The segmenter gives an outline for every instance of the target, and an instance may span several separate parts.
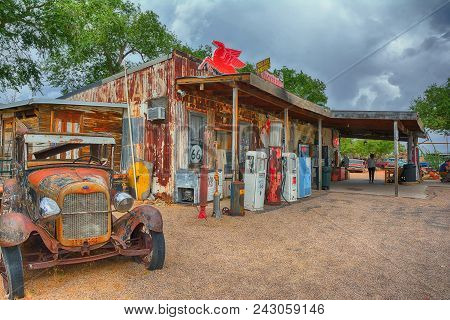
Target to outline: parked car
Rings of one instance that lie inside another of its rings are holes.
[[[381,160],[376,162],[376,167],[379,168],[383,169],[386,168],[393,168],[395,165],[395,158],[387,158],[389,159]],[[402,159],[398,159],[398,165],[399,167],[403,167],[403,165],[407,163],[406,161]]]
[[[349,163],[348,170],[350,172],[364,172],[365,170],[365,162],[364,160],[356,159],[349,159]]]
[[[419,164],[420,168],[426,168],[430,167],[430,163],[428,162],[420,162]]]
[[[379,168],[383,169],[389,166],[389,162],[386,160],[380,160],[376,162],[376,167]]]
[[[150,270],[163,268],[165,256],[165,245],[162,216],[157,209],[149,205],[141,205],[133,208],[133,198],[126,193],[113,191],[113,162],[114,138],[108,135],[23,133],[19,134],[13,145],[13,178],[4,182],[0,215],[0,245],[1,249],[0,270],[5,290],[9,299],[24,297],[24,280],[23,269],[41,269],[55,266],[95,261],[119,255],[133,257]],[[116,218],[112,213],[122,212],[122,217]]]
[[[387,166],[385,167],[391,167],[391,168],[395,167],[395,158],[389,158],[385,161],[387,161]],[[402,159],[398,159],[398,167],[403,167],[404,164],[408,164],[407,163],[406,161]]]

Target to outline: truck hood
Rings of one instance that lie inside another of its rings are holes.
[[[41,169],[34,171],[28,175],[28,180],[30,187],[36,191],[39,194],[56,200],[62,189],[72,184],[82,182],[88,182],[98,184],[109,190],[110,173],[106,170],[94,168],[76,167],[65,167],[63,168],[51,168]]]

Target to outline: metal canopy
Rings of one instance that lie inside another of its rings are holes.
[[[366,139],[389,140],[394,140],[394,122],[398,121],[399,136],[399,140],[404,141],[408,141],[409,134],[414,134],[419,137],[425,137],[425,132],[421,121],[418,117],[417,113],[413,112],[376,111],[331,111],[331,118],[325,119],[325,125],[334,128],[339,129],[342,137]]]
[[[194,95],[232,104],[233,99],[232,88],[237,87],[239,91],[239,104],[248,107],[264,111],[279,112],[281,117],[286,108],[289,112],[289,118],[316,124],[318,120],[322,119],[323,127],[339,129],[342,137],[384,140],[393,140],[393,131],[394,121],[397,121],[400,133],[399,140],[406,142],[410,133],[420,137],[426,136],[423,126],[416,112],[374,111],[331,111],[299,97],[251,73],[240,73],[207,77],[182,77],[176,79],[177,88]]]

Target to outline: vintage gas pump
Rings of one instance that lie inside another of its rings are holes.
[[[297,188],[297,173],[298,161],[296,153],[282,153],[282,169],[283,167],[282,186],[283,184],[282,191],[283,199],[288,202],[292,202],[297,200],[298,195]]]
[[[299,155],[298,162],[299,160],[298,175],[298,198],[306,197],[311,195],[311,159],[308,145],[299,144],[298,151],[299,149]]]
[[[267,156],[264,151],[248,151],[246,154],[245,166],[244,181],[245,188],[244,201],[244,209],[252,211],[263,210],[264,206],[264,201],[266,181]]]
[[[268,169],[267,182],[266,195],[266,199],[265,203],[269,205],[280,205],[281,203],[282,166],[281,159],[282,154],[281,147],[275,147],[271,146],[273,147],[269,147]]]

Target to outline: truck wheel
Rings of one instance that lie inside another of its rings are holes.
[[[1,274],[3,281],[3,285],[7,296],[9,300],[24,298],[24,280],[22,258],[21,252],[19,246],[13,246],[11,247],[1,247],[2,259],[2,263],[4,267]]]
[[[143,263],[148,270],[153,270],[162,269],[164,264],[165,256],[165,243],[164,234],[161,232],[150,231],[150,233],[140,230],[139,235],[141,242],[146,248],[150,248],[151,250],[150,254],[146,256],[136,256],[135,260],[140,263]]]

